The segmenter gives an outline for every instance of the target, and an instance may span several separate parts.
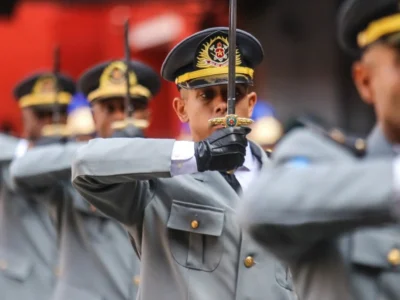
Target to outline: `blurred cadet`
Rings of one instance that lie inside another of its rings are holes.
[[[71,138],[77,141],[87,141],[95,136],[95,126],[92,111],[89,103],[82,93],[77,93],[73,98],[68,108],[67,130]]]
[[[67,120],[67,108],[75,91],[75,82],[69,77],[60,73],[56,78],[53,73],[47,72],[43,72],[32,75],[20,82],[14,90],[14,95],[18,100],[21,109],[24,128],[24,132],[23,136],[29,141],[31,147],[35,145],[50,142],[51,137],[59,136],[60,138],[64,138],[68,136],[65,125]],[[56,130],[60,130],[59,134]],[[57,109],[57,119],[56,116],[56,111]]]
[[[288,269],[257,244],[237,226],[235,209],[240,194],[258,174],[261,165],[269,162],[265,152],[255,144],[247,141],[248,128],[242,127],[217,128],[209,126],[209,119],[217,117],[224,118],[227,112],[228,42],[228,27],[218,27],[204,30],[191,35],[177,45],[165,59],[161,72],[164,79],[176,83],[181,95],[173,100],[173,107],[181,122],[189,124],[193,141],[178,141],[171,139],[94,139],[77,151],[72,170],[73,184],[88,201],[104,213],[124,224],[133,238],[133,243],[141,258],[141,284],[138,299],[152,300],[165,299],[185,300],[258,299],[285,300],[294,299],[291,281]],[[237,30],[236,74],[236,113],[241,119],[250,117],[257,99],[257,95],[249,90],[253,82],[254,69],[263,60],[263,49],[255,37],[245,31]],[[235,175],[226,172],[235,169]],[[268,274],[266,279],[260,276]]]
[[[122,61],[109,61],[97,65],[87,71],[80,80],[80,89],[91,104],[93,112],[97,136],[104,138],[111,137],[117,131],[130,130],[130,124],[126,122],[126,92],[127,88],[124,86],[126,83],[125,76],[126,64]],[[132,126],[133,133],[126,132],[132,136],[144,136],[143,129],[149,126],[150,118],[150,113],[149,102],[158,92],[160,88],[160,82],[157,76],[149,66],[137,61],[131,61],[129,68],[133,70],[130,74],[130,79],[131,86],[129,92],[131,96],[130,103],[133,107],[133,114],[134,126]],[[137,77],[140,72],[141,78]]]
[[[128,300],[135,299],[140,280],[140,262],[133,248],[128,234],[122,225],[100,213],[80,196],[71,185],[71,161],[76,150],[85,143],[70,142],[64,145],[59,144],[46,146],[31,150],[11,165],[11,172],[15,182],[19,187],[34,193],[56,195],[47,199],[53,206],[62,208],[59,212],[59,230],[61,255],[60,276],[53,299],[58,300],[76,300],[99,299]],[[124,80],[127,69],[123,61],[112,61],[92,67],[83,74],[78,83],[84,96],[76,96],[71,106],[70,117],[79,109],[87,108],[84,98],[88,98],[92,105],[98,136],[109,138],[112,134],[112,122],[124,120],[124,98],[127,93],[127,84]],[[131,100],[138,110],[135,116],[142,116],[144,121],[148,108],[148,102],[159,92],[160,78],[149,66],[137,61],[132,61],[129,71]],[[89,137],[94,128],[91,122],[81,122],[80,125],[87,124],[87,126],[71,127],[80,129],[71,131],[78,140],[83,136]],[[56,186],[62,186],[63,195],[53,192]],[[108,159],[119,157],[119,153],[110,152]]]
[[[282,137],[283,133],[283,128],[281,123],[276,117],[275,111],[273,107],[268,103],[264,101],[259,100],[255,106],[253,113],[252,118],[255,122],[250,125],[251,131],[248,136],[248,139],[258,144],[269,154],[271,153],[274,147],[278,140]]]
[[[58,97],[61,114],[61,122],[66,122],[66,110],[72,95],[75,91],[75,84],[73,80],[65,75],[60,74],[56,77],[52,73],[42,72],[29,77],[17,84],[14,94],[22,110],[25,140],[16,141],[10,138],[6,140],[1,137],[0,146],[2,147],[1,156],[2,165],[1,166],[2,178],[0,204],[0,286],[2,299],[50,299],[56,279],[57,259],[57,240],[55,227],[50,217],[48,208],[31,195],[15,191],[8,170],[8,165],[14,157],[23,155],[28,148],[41,143],[43,130],[45,126],[53,124],[53,105]],[[40,165],[40,161],[35,161],[36,165]],[[58,90],[56,87],[58,81]]]
[[[374,107],[378,122],[368,139],[366,154],[363,140],[355,139],[351,150],[346,144],[347,137],[339,130],[321,131],[314,127],[293,130],[279,144],[274,153],[272,167],[263,171],[241,203],[240,211],[242,223],[256,239],[282,259],[290,263],[300,299],[335,299],[373,300],[377,299],[394,300],[400,299],[400,228],[398,223],[400,218],[400,162],[398,157],[400,141],[400,6],[397,0],[348,0],[343,3],[339,13],[339,41],[344,49],[359,56],[353,67],[354,82],[362,99]]]

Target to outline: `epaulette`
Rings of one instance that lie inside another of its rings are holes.
[[[310,130],[315,133],[320,135],[347,149],[348,150],[357,157],[363,157],[366,153],[366,142],[364,138],[359,137],[352,135],[345,134],[344,131],[335,127],[329,128],[312,119],[308,117],[299,117],[290,123],[285,129],[285,135],[290,131],[296,128],[302,127]]]

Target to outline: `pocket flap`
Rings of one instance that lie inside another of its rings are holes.
[[[0,272],[11,278],[21,281],[25,281],[28,277],[32,271],[33,263],[27,258],[23,256],[20,256],[14,253],[10,253],[0,252]]]
[[[396,233],[390,228],[383,228],[385,229],[369,230],[356,232],[353,236],[353,250],[351,259],[352,263],[369,267],[385,269],[388,268],[392,268],[400,264],[400,257],[394,257],[392,253],[396,252],[400,255],[400,241],[398,232]]]
[[[220,236],[222,232],[224,223],[224,209],[218,208],[174,200],[172,204],[170,217],[167,224],[168,228],[178,230],[195,233],[214,236]]]

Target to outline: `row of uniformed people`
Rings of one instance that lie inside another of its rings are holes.
[[[140,265],[126,230],[117,222],[104,216],[80,197],[70,183],[70,165],[74,151],[82,142],[77,141],[91,139],[94,135],[107,139],[117,132],[111,128],[114,121],[124,121],[124,98],[127,92],[124,77],[126,65],[118,60],[100,64],[89,69],[79,80],[80,89],[91,104],[95,126],[89,122],[85,129],[84,124],[74,124],[74,120],[82,122],[82,115],[88,116],[87,110],[78,108],[69,115],[69,126],[64,126],[67,120],[67,107],[76,91],[73,79],[61,74],[56,77],[50,73],[38,73],[20,82],[15,89],[15,95],[21,107],[27,140],[25,152],[20,146],[25,142],[2,136],[0,142],[2,149],[2,158],[0,236],[0,273],[1,299],[122,299],[135,299],[139,283]],[[133,104],[136,108],[134,118],[146,124],[149,113],[148,102],[159,92],[160,82],[157,74],[148,66],[133,60],[130,66],[134,75],[131,90]],[[67,152],[63,155],[55,151],[47,155],[44,150],[51,145],[62,145]],[[53,124],[55,101],[60,113],[60,124]],[[12,160],[17,178],[12,178],[9,173],[9,166]],[[142,135],[141,130],[137,129],[123,136]],[[65,139],[68,132],[74,135],[76,142]],[[29,160],[30,151],[33,155],[40,154],[37,159]],[[50,175],[47,168],[57,171]]]
[[[54,134],[66,128],[51,123],[55,100],[62,113],[60,119],[65,121],[65,108],[75,90],[74,82],[64,75],[38,74],[23,81],[16,89],[16,97],[21,105],[28,134],[29,149],[13,160],[18,140],[1,142],[10,149],[9,155],[2,160],[2,191],[7,191],[0,203],[9,209],[1,218],[2,226],[0,238],[1,279],[7,300],[28,297],[32,299],[134,299],[139,272],[138,256],[142,261],[139,299],[266,299],[295,299],[289,269],[273,257],[241,230],[235,220],[235,208],[241,194],[268,160],[262,148],[253,143],[247,143],[245,128],[223,129],[209,128],[208,118],[224,116],[226,112],[227,56],[227,28],[211,28],[187,38],[171,51],[162,68],[163,79],[176,82],[181,96],[173,100],[173,106],[180,120],[190,125],[193,142],[131,138],[144,135],[138,127],[146,125],[148,102],[158,92],[160,84],[157,74],[145,65],[133,60],[129,76],[130,90],[134,107],[135,127],[124,121],[124,100],[127,90],[124,75],[127,66],[121,61],[107,62],[89,69],[79,80],[79,89],[90,102],[95,122],[97,140],[86,143],[66,141]],[[244,117],[251,116],[257,97],[251,90],[255,68],[263,58],[262,48],[254,36],[238,30],[237,74],[237,115]],[[90,162],[80,158],[79,172],[90,172],[76,176],[75,186],[89,203],[83,200],[71,185],[71,163],[78,148],[78,156],[88,153]],[[125,225],[132,241],[132,246],[127,233],[114,219]],[[236,177],[224,171],[236,169]],[[8,166],[13,159],[10,176]],[[107,139],[112,136],[129,138]]]

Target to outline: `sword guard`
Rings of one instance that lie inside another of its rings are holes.
[[[253,120],[248,118],[241,118],[234,114],[229,114],[224,117],[220,118],[215,118],[211,119],[208,121],[210,126],[212,127],[216,126],[221,125],[225,127],[240,127],[250,125],[253,123]]]

